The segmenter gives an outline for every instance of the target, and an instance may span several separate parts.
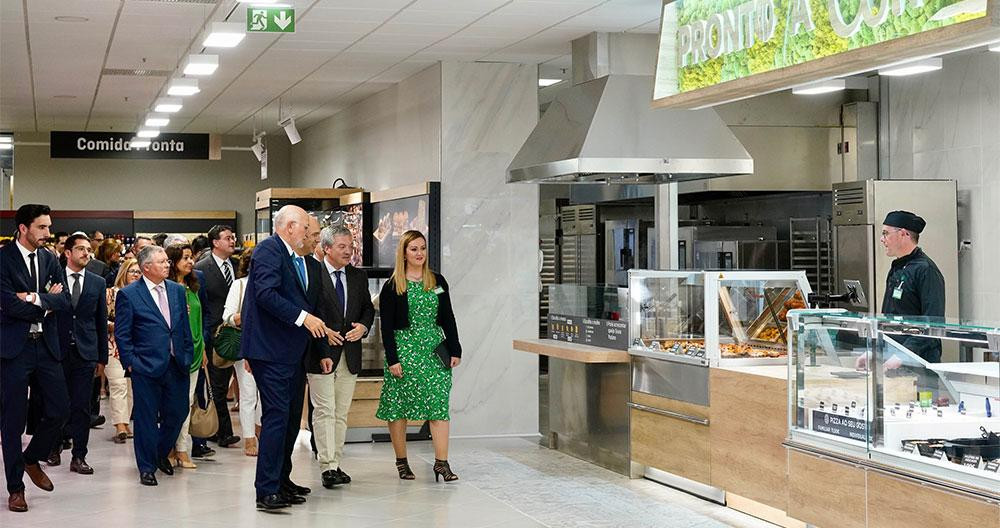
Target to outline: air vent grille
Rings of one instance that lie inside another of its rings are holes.
[[[102,75],[107,76],[147,77],[165,77],[170,76],[174,70],[136,69],[120,68],[106,68],[102,70]]]
[[[855,188],[837,189],[834,190],[834,205],[837,206],[864,204],[865,200],[865,187],[853,187]]]
[[[153,3],[160,3],[183,4],[202,4],[213,5],[218,3],[218,0],[131,0],[132,2]]]

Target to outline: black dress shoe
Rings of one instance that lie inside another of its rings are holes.
[[[210,457],[215,455],[217,453],[212,449],[204,446],[196,445],[192,447],[191,454],[192,458],[205,458]]]
[[[293,481],[287,480],[282,485],[282,489],[288,490],[293,494],[301,496],[307,495],[311,493],[311,489],[303,486],[299,486],[292,482]]]
[[[106,420],[105,416],[101,415],[91,417],[90,428],[96,428],[105,424]]]
[[[338,467],[336,471],[344,484],[352,482],[351,481],[351,477],[347,474],[341,470],[342,469]]]
[[[329,470],[322,472],[321,476],[323,488],[331,489],[340,484],[339,480],[339,476],[336,470]]]
[[[275,510],[291,506],[290,505],[281,494],[273,494],[262,497],[258,497],[256,504],[257,508],[261,510]]]
[[[306,502],[306,498],[299,495],[294,494],[290,493],[286,490],[283,490],[278,493],[288,504],[293,505],[297,505],[302,504]]]
[[[230,435],[230,436],[218,439],[217,442],[219,446],[224,448],[235,444],[239,442],[240,438],[234,435]]]
[[[163,457],[158,459],[156,465],[159,470],[167,475],[174,475],[174,470],[171,463],[167,457]]]
[[[70,467],[70,471],[73,472],[84,475],[90,475],[94,473],[93,469],[85,460],[81,458],[73,457],[71,461]]]
[[[144,473],[140,473],[140,484],[147,486],[157,486],[158,483],[154,474],[152,473],[148,473],[142,472]]]
[[[49,466],[59,466],[61,463],[61,450],[53,450],[46,459],[46,464]]]

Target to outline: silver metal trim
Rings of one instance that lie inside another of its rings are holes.
[[[669,354],[662,352],[649,351],[637,348],[629,348],[628,353],[632,356],[643,357],[657,360],[701,366],[708,366],[709,362],[707,358],[702,358]]]
[[[627,402],[627,406],[633,409],[644,411],[663,416],[677,419],[701,425],[708,426],[710,420],[665,410],[631,402]]]
[[[721,489],[650,467],[647,466],[644,475],[645,478],[664,485],[682,490],[719,504],[726,505],[726,492]]]

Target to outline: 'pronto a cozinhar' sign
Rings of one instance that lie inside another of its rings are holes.
[[[805,63],[986,16],[988,0],[678,0],[664,5],[661,32],[661,43],[654,99],[711,87],[726,82]]]

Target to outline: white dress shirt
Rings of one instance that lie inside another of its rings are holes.
[[[41,282],[42,269],[39,262],[40,258],[36,251],[32,251],[21,245],[19,241],[14,241],[21,254],[26,268],[29,272],[30,277],[31,261],[28,255],[35,254],[36,281]],[[41,299],[38,293],[42,291],[41,285],[36,283],[33,290],[35,293],[32,304],[41,307]],[[42,324],[38,323],[33,323],[28,331],[33,333],[42,332],[43,330]]]
[[[156,283],[152,282],[149,278],[144,275],[142,278],[148,290],[151,297],[156,305],[159,306],[159,296],[156,290],[157,287],[162,286],[164,287],[164,299],[168,299],[168,296],[164,282]],[[169,306],[169,300],[167,300],[167,312],[170,313]]]
[[[230,272],[230,276],[235,280],[235,271],[232,267],[229,259],[223,259],[214,254],[214,252],[210,252],[211,256],[219,268],[224,278],[226,275],[225,270],[228,266]]]
[[[307,311],[302,310],[297,318],[294,322],[295,326],[302,327],[307,315],[309,315]],[[286,241],[279,236],[279,238],[285,246],[286,249],[293,259],[300,257]],[[305,269],[305,287],[308,288],[308,269],[303,260],[303,265]],[[296,276],[297,278],[297,269],[295,269]],[[293,262],[293,269],[295,268],[295,264]]]
[[[68,290],[71,294],[73,287],[75,278],[72,276],[74,273],[79,273],[80,276],[79,279],[81,294],[83,289],[85,278],[86,269],[82,269],[78,272],[76,272],[67,266],[65,269],[65,276],[68,287]]]

